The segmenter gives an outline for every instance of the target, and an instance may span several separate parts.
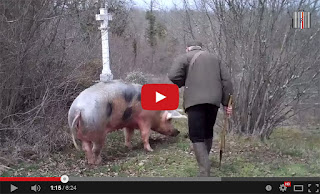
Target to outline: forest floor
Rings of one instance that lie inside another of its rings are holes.
[[[183,136],[187,133],[187,126],[186,120],[181,121],[174,121],[175,126],[183,132],[177,137],[166,137],[153,133],[150,139],[151,146],[155,151],[151,153],[145,152],[138,131],[136,131],[133,140],[133,150],[128,150],[124,145],[124,136],[122,131],[118,131],[108,135],[102,155],[103,161],[100,166],[93,167],[86,164],[84,153],[71,146],[62,151],[55,153],[44,159],[33,161],[25,161],[15,166],[10,166],[11,169],[4,172],[0,176],[60,176],[65,174],[69,176],[91,176],[102,177],[106,176],[135,177],[192,177],[197,176],[197,167],[194,155],[190,150],[190,143],[188,139]],[[303,177],[320,177],[320,129],[302,131],[295,128],[282,127],[275,130],[270,139],[264,143],[254,138],[231,135],[227,135],[226,150],[223,156],[221,169],[218,168],[219,154],[219,136],[217,133],[210,157],[212,161],[212,176],[219,177],[292,177],[296,176]]]

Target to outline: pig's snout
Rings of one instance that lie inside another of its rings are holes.
[[[175,137],[180,134],[180,131],[176,129],[175,130],[174,128],[171,136]]]

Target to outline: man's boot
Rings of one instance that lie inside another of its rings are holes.
[[[205,139],[205,142],[207,149],[208,154],[210,154],[211,149],[212,147],[212,143],[213,139],[211,138],[209,139]]]
[[[196,142],[198,143],[193,143],[193,147],[196,158],[199,168],[199,176],[202,177],[209,177],[210,175],[210,163],[206,144],[203,142]]]

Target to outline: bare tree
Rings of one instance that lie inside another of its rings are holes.
[[[30,149],[34,152],[49,151],[59,149],[68,143],[69,139],[65,130],[66,118],[68,107],[77,94],[90,85],[97,79],[101,70],[101,47],[100,34],[98,30],[98,25],[95,20],[95,16],[98,6],[92,1],[54,0],[27,0],[15,1],[5,0],[0,2],[0,76],[0,147],[11,153],[10,149],[21,146],[21,150]],[[122,26],[113,25],[112,31],[116,29],[120,34]],[[122,17],[116,17],[115,21],[124,19]],[[14,150],[19,153],[19,148]]]
[[[293,116],[304,109],[298,108],[298,104],[305,99],[310,97],[308,90],[314,87],[315,80],[319,77],[320,70],[319,66],[320,54],[318,45],[320,38],[320,26],[318,22],[317,24],[319,1],[293,1],[279,0],[275,1],[261,0],[244,1],[238,0],[230,0],[226,1],[216,0],[203,0],[194,2],[199,4],[198,12],[206,14],[207,22],[201,17],[202,23],[192,23],[193,26],[205,25],[209,24],[211,30],[211,34],[207,34],[206,43],[213,44],[217,49],[218,58],[230,68],[235,85],[235,111],[233,117],[233,123],[232,131],[239,133],[258,135],[262,140],[269,137],[277,125]],[[300,9],[310,10],[314,16],[312,29],[303,30],[295,29],[291,29],[291,20],[293,12]],[[299,85],[299,91],[293,90]]]
[[[231,132],[259,136],[263,139],[269,138],[273,130],[282,122],[304,111],[300,118],[306,121],[312,117],[316,120],[320,110],[319,104],[320,86],[319,81],[320,47],[319,0],[249,0],[197,0],[181,1],[182,8],[176,7],[170,10],[153,9],[151,18],[153,22],[150,29],[150,20],[146,20],[146,10],[134,8],[131,0],[108,0],[108,9],[113,15],[110,32],[111,68],[116,78],[123,78],[128,72],[137,71],[155,74],[161,79],[153,79],[159,82],[163,80],[175,56],[185,50],[186,41],[190,39],[198,39],[205,43],[207,49],[217,54],[220,60],[229,67],[235,86],[235,109],[232,121]],[[84,89],[92,85],[99,77],[101,70],[101,34],[98,29],[99,25],[95,19],[100,7],[105,5],[106,0],[54,0],[21,0],[17,1],[1,0],[0,6],[0,146],[6,153],[19,152],[19,150],[29,149],[33,152],[51,151],[64,148],[70,141],[65,130],[68,107],[76,96]],[[312,20],[312,28],[302,30],[290,28],[292,13],[300,9],[311,12]],[[150,40],[154,40],[153,49],[150,49]],[[154,39],[147,38],[150,31]],[[312,110],[312,114],[305,114],[307,110]],[[18,146],[22,149],[13,149]]]

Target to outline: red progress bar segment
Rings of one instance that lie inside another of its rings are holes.
[[[55,181],[60,182],[61,180],[61,178],[59,177],[0,177],[0,181]]]
[[[303,11],[302,14],[302,30],[304,26],[303,25],[303,21],[304,23],[303,19],[304,19],[303,15]]]

